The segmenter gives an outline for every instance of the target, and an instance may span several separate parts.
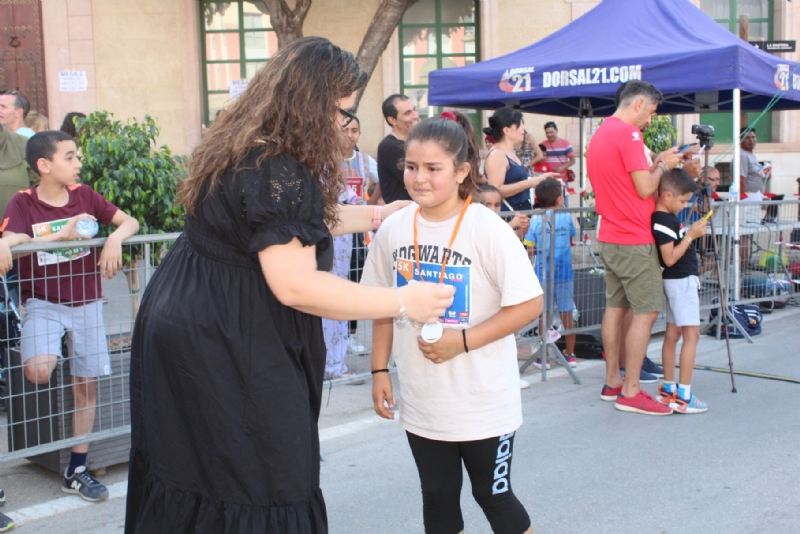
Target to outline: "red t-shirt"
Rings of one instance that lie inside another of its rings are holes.
[[[97,248],[88,247],[32,254],[18,259],[22,302],[35,298],[61,304],[82,305],[102,298],[101,283],[99,273]],[[55,207],[40,201],[37,194],[38,186],[18,192],[11,199],[5,213],[0,231],[9,231],[34,237],[48,234],[61,228],[62,224],[49,225],[84,213],[92,215],[102,224],[109,225],[118,209],[87,185],[77,185],[69,188],[69,201],[65,206]]]
[[[602,242],[625,245],[641,245],[655,243],[650,227],[651,216],[655,208],[655,201],[653,197],[642,199],[637,192],[630,172],[650,169],[645,155],[642,134],[639,129],[622,121],[615,117],[608,117],[593,136],[587,150],[587,170],[596,199],[596,211],[602,217],[597,239]]]

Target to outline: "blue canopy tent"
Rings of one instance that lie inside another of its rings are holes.
[[[666,96],[658,111],[665,114],[734,111],[734,89],[741,90],[741,110],[763,110],[777,91],[786,91],[772,109],[800,109],[800,70],[797,63],[775,57],[750,45],[723,28],[687,0],[605,0],[587,14],[535,44],[504,56],[463,67],[437,70],[429,74],[429,104],[478,109],[496,109],[506,105],[519,106],[523,111],[558,116],[608,116],[614,112],[613,97],[618,86],[629,79],[644,79],[659,88]]]
[[[428,105],[481,109],[495,109],[508,105],[517,107],[523,111],[548,115],[580,117],[582,154],[584,137],[584,118],[609,116],[615,111],[614,96],[620,84],[630,79],[642,79],[655,85],[665,97],[658,111],[663,114],[672,114],[731,111],[733,116],[733,132],[740,132],[740,111],[762,111],[778,96],[772,110],[800,109],[800,64],[770,55],[748,44],[722,27],[687,0],[603,0],[596,8],[539,42],[510,54],[465,67],[435,70],[429,74]],[[738,135],[734,135],[732,176],[739,176],[740,152]],[[581,164],[580,187],[585,188],[585,178]],[[738,221],[733,224],[738,235]]]

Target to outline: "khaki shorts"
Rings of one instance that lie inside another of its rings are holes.
[[[600,243],[600,255],[605,268],[606,306],[616,308],[632,308],[634,314],[644,314],[664,311],[664,298],[660,265],[655,244],[641,245],[621,245],[606,243]]]

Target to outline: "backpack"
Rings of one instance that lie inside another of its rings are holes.
[[[742,299],[754,298],[775,297],[773,300],[759,302],[758,305],[762,312],[766,313],[770,313],[776,308],[785,308],[790,297],[792,290],[790,282],[786,280],[776,279],[772,273],[767,274],[752,274],[744,276],[742,280]]]
[[[745,337],[739,330],[738,326],[734,325],[729,317],[734,317],[744,330],[751,337],[762,333],[762,329],[761,324],[763,316],[758,306],[754,305],[728,305],[728,321],[721,333],[721,338],[724,339],[727,335],[731,339],[741,339]],[[710,312],[709,322],[713,322],[719,313],[719,308],[713,308]],[[706,335],[716,336],[717,330],[717,324],[712,324]],[[714,298],[714,304],[718,303],[718,299]]]

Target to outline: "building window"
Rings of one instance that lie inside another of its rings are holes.
[[[271,26],[270,18],[262,0],[235,0],[231,1],[201,0],[201,36],[202,52],[205,124],[209,125],[230,98],[230,85],[232,80],[252,79],[255,73],[278,50],[277,37]]]
[[[479,52],[479,0],[419,0],[410,7],[404,16],[398,28],[400,47],[400,92],[408,97],[416,106],[422,118],[427,117],[429,112],[427,99],[428,89],[428,73],[435,69],[465,66],[480,61]],[[480,114],[472,110],[462,110],[469,113],[477,128],[480,123]],[[434,112],[439,113],[438,107]]]
[[[749,15],[749,41],[764,41],[773,39],[774,15],[773,0],[700,0],[700,7],[703,12],[712,18],[724,28],[739,36],[739,16],[744,15]],[[724,143],[733,143],[732,118],[730,113],[715,113],[713,114],[702,114],[700,119],[703,124],[710,124],[714,126],[717,142]],[[758,142],[772,142],[772,112],[764,115],[755,127]],[[745,113],[747,123],[741,126],[752,124],[761,112]]]

